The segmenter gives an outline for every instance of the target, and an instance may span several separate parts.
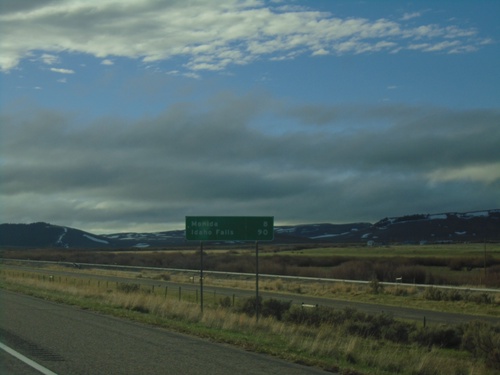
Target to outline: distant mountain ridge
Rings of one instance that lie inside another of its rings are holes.
[[[275,236],[274,243],[350,243],[372,245],[394,243],[439,243],[500,241],[500,208],[489,210],[465,212],[461,213],[453,212],[434,214],[417,214],[385,218],[375,223],[324,224],[308,224],[289,226],[275,226]],[[97,235],[73,228],[39,222],[28,224],[0,224],[0,247],[7,248],[69,248],[73,249],[98,248],[151,248],[188,245],[193,243],[185,240],[184,230],[178,230],[150,233],[118,233]]]

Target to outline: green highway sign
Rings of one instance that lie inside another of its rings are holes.
[[[209,241],[270,241],[274,239],[274,217],[270,216],[262,217],[250,216],[246,217],[240,216],[186,216],[186,240]]]

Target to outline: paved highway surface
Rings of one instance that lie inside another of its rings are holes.
[[[0,289],[0,300],[2,308],[2,317],[0,321],[0,342],[52,372],[59,375],[66,374],[78,375],[141,374],[225,375],[266,374],[286,375],[301,374],[327,374],[323,371],[286,362],[269,356],[249,352],[229,346],[145,325],[98,314],[76,308],[6,291]],[[0,349],[0,373],[11,375],[29,375],[39,373]]]

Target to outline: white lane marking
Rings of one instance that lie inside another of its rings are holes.
[[[14,350],[0,342],[0,349],[2,349],[11,355],[15,357],[33,368],[45,375],[57,375],[57,374],[44,367],[30,359],[26,357]]]

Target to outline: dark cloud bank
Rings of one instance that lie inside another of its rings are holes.
[[[415,213],[479,210],[500,207],[500,111],[482,109],[461,111],[438,108],[391,105],[365,108],[293,106],[256,97],[226,97],[207,111],[189,103],[173,105],[158,117],[134,121],[106,118],[83,126],[70,114],[36,109],[23,113],[3,113],[1,117],[1,180],[2,222],[23,222],[44,221],[99,232],[122,230],[154,230],[182,228],[185,215],[273,215],[278,224],[291,223],[374,221],[384,217]],[[263,118],[294,125],[277,127],[266,123]]]

